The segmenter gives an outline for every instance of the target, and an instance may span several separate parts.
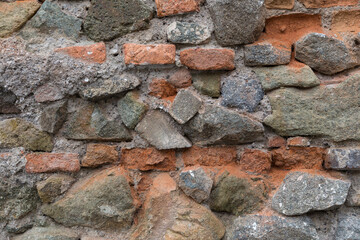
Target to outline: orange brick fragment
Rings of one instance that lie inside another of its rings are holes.
[[[201,165],[206,166],[220,166],[236,162],[237,156],[237,152],[235,147],[202,147],[194,146],[185,150],[182,154],[182,158],[185,166]]]
[[[333,31],[342,32],[356,32],[354,33],[360,32],[360,10],[352,10],[348,11],[340,11],[335,13],[333,17],[332,22],[331,28]]]
[[[106,164],[112,163],[116,163],[118,159],[118,153],[116,149],[116,146],[107,145],[103,144],[89,144],[87,147],[86,154],[82,160],[81,162],[81,166],[86,167],[97,167]]]
[[[244,153],[243,153],[239,162],[240,168],[243,170],[252,172],[261,173],[269,171],[271,169],[271,165],[272,161],[270,153],[266,151],[254,149],[245,149]]]
[[[268,143],[267,144],[268,148],[278,148],[286,145],[286,140],[283,138],[279,136],[274,136],[276,137],[271,137],[268,139]]]
[[[290,146],[306,147],[310,146],[310,140],[308,138],[304,137],[291,137],[293,138],[288,138],[287,141],[287,146],[288,146],[292,147]]]
[[[295,0],[266,0],[265,3],[266,7],[270,9],[293,9],[295,2]]]
[[[177,92],[175,87],[170,84],[169,82],[164,79],[153,79],[151,83],[149,85],[149,90],[150,90],[149,94],[156,97],[161,98],[165,98],[176,95]]]
[[[176,48],[175,45],[171,44],[144,45],[140,44],[128,43],[123,45],[124,56],[125,60],[125,64],[145,65],[158,64],[171,64],[175,63]]]
[[[341,6],[356,5],[358,2],[358,0],[299,0],[300,2],[304,4],[306,8],[324,8],[336,6]]]
[[[80,170],[80,162],[77,154],[71,153],[31,153],[26,155],[27,162],[25,167],[27,172],[32,173],[45,173],[61,171],[64,172],[76,172]]]
[[[157,15],[160,17],[168,16],[170,15],[181,14],[190,12],[199,11],[199,2],[201,1],[195,0],[155,0],[156,5],[157,9]]]
[[[106,59],[106,48],[105,43],[101,42],[96,44],[81,46],[74,46],[62,48],[55,49],[55,52],[58,52],[66,54],[76,59],[80,59],[86,61],[86,62],[99,63],[104,63]]]

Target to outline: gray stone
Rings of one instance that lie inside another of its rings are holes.
[[[250,45],[246,45],[244,49],[244,61],[246,66],[266,66],[281,65],[288,64],[291,59],[291,47],[286,46],[282,45],[277,46],[267,42],[255,44]]]
[[[14,238],[14,240],[77,240],[79,239],[79,235],[74,231],[73,230],[61,227],[35,227],[23,234]]]
[[[264,119],[264,123],[273,128],[279,135],[286,136],[319,136],[328,138],[337,141],[352,140],[360,140],[360,126],[358,123],[360,119],[359,111],[360,103],[359,99],[360,93],[360,75],[358,74],[349,78],[335,87],[320,86],[305,90],[290,88],[279,89],[267,94],[269,98],[272,109],[272,114]]]
[[[117,229],[119,230],[127,228],[131,225],[135,211],[134,202],[129,184],[124,174],[124,170],[117,166],[93,174],[77,183],[69,190],[63,198],[50,205],[43,205],[42,212],[52,218],[57,222],[67,226],[85,226],[100,229]]]
[[[197,113],[200,108],[202,104],[201,99],[197,96],[190,90],[180,90],[177,94],[170,108],[169,114],[175,119],[178,123],[183,124],[187,122]]]
[[[349,211],[349,210],[342,212],[339,213],[337,217],[337,226],[335,235],[334,240],[355,240],[360,239],[360,222],[359,211],[354,209],[356,211]]]
[[[309,66],[305,65],[302,67],[282,66],[253,68],[253,71],[256,73],[264,91],[270,91],[276,89],[276,88],[287,87],[310,88],[320,85],[320,81],[314,73]]]
[[[177,128],[176,129],[175,123],[166,113],[156,110],[147,113],[147,114],[137,126],[135,130],[145,139],[153,146],[160,150],[166,149],[183,148],[187,148],[192,146],[191,142],[183,136]]]
[[[223,144],[227,144],[234,145],[256,141],[263,139],[264,126],[259,122],[249,117],[228,109],[221,107],[209,105],[205,105],[204,111],[200,112],[186,124],[184,130],[186,134],[194,144],[200,145]]]
[[[118,105],[119,113],[123,122],[125,126],[131,129],[134,129],[138,123],[142,118],[145,114],[148,108],[146,104],[139,100],[139,94],[136,92],[129,92],[123,98],[119,100]]]
[[[67,115],[67,101],[60,101],[45,107],[41,114],[39,119],[39,123],[42,129],[42,130],[46,131],[50,133],[56,133],[62,126],[66,119]]]
[[[221,74],[217,73],[195,73],[197,74],[192,74],[193,84],[196,90],[197,90],[202,94],[215,98],[219,98],[221,91]]]
[[[169,25],[167,29],[167,37],[170,42],[184,44],[200,44],[205,42],[211,37],[211,33],[207,27],[200,24],[194,23],[182,22],[176,21]]]
[[[96,41],[111,40],[117,37],[120,37],[128,33],[149,28],[149,22],[153,15],[152,9],[140,0],[92,0],[88,13],[84,21],[84,31],[88,37]]]
[[[356,60],[356,58],[351,51],[345,44],[345,43],[338,39],[330,37],[320,33],[311,33],[296,42],[295,47],[295,58],[300,61],[308,65],[312,68],[319,72],[324,74],[331,75],[354,67],[360,64]]]
[[[33,227],[34,223],[33,224],[33,219],[29,217],[24,217],[24,218],[16,220],[13,220],[7,223],[5,230],[9,233],[13,233],[18,234],[23,233],[29,229]]]
[[[271,216],[253,215],[251,216],[238,217],[227,230],[226,237],[227,240],[283,240],[287,239],[296,240],[318,240],[320,239],[314,226],[310,218],[304,217],[291,217]]]
[[[28,22],[29,26],[36,28],[38,28],[41,32],[45,32],[50,33],[54,29],[56,29],[70,37],[75,38],[79,38],[82,22],[81,20],[69,15],[65,14],[57,3],[47,0],[41,5],[41,8],[37,12],[33,18]]]
[[[213,183],[212,179],[208,176],[202,168],[196,168],[198,169],[184,171],[180,173],[179,183],[179,187],[183,190],[186,195],[192,198],[197,202],[200,203],[208,199],[210,195],[211,190]]]
[[[246,111],[250,112],[254,112],[256,108],[264,97],[264,93],[262,89],[261,85],[257,77],[252,71],[245,69],[233,72],[232,74],[228,76],[223,78],[222,90],[222,96],[223,98],[221,104],[227,107],[234,107]]]
[[[330,148],[327,153],[327,157],[325,161],[325,168],[329,169],[340,170],[360,170],[360,149],[342,149]]]
[[[345,203],[348,206],[355,207],[359,207],[360,205],[360,173],[358,172],[350,172],[347,174],[351,182],[351,186],[348,194],[347,199]]]
[[[0,87],[0,113],[9,114],[20,113],[20,110],[16,107],[15,103],[17,99],[16,95],[10,91],[6,91],[4,88]]]
[[[262,32],[265,25],[265,20],[266,10],[264,0],[208,0],[207,2],[209,6],[210,13],[214,23],[215,36],[219,44],[223,46],[252,43],[256,41]]]
[[[351,183],[347,181],[325,177],[321,175],[315,175],[304,172],[294,172],[288,174],[285,178],[272,199],[272,208],[282,214],[290,216],[303,214],[311,211],[328,210],[339,206],[345,203]]]
[[[63,174],[54,174],[56,175],[51,175],[50,177],[43,181],[37,183],[36,185],[38,194],[43,203],[48,203],[53,202],[56,198],[57,197],[67,191],[75,180],[75,179],[70,176]]]

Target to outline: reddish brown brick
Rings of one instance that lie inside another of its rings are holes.
[[[177,92],[175,88],[169,82],[164,79],[153,79],[151,83],[149,85],[149,95],[151,95],[160,98],[166,98],[171,96],[175,96]]]
[[[236,162],[237,156],[237,152],[235,147],[202,147],[194,146],[182,152],[182,158],[185,166],[201,165],[206,166],[220,166]]]
[[[271,168],[271,162],[272,162],[270,153],[266,151],[254,149],[245,149],[245,150],[240,159],[239,164],[241,169],[247,171],[259,173],[268,172]]]
[[[171,64],[175,63],[176,48],[175,45],[169,44],[147,45],[128,43],[123,45],[124,55],[126,65],[127,64],[143,65],[160,64]]]
[[[31,153],[26,155],[27,162],[25,167],[27,172],[32,173],[44,173],[61,171],[64,172],[76,172],[80,170],[80,162],[77,154],[69,153]]]
[[[336,6],[341,6],[356,5],[358,2],[358,0],[299,0],[300,2],[304,4],[306,8],[324,8]]]
[[[184,68],[182,68],[174,73],[170,78],[169,81],[172,85],[178,88],[185,88],[191,86],[192,82],[192,78],[191,74],[188,69]]]
[[[333,31],[342,32],[356,32],[354,33],[360,32],[360,10],[353,10],[349,11],[340,11],[335,13],[333,17],[332,22],[331,28]]]
[[[279,136],[273,136],[275,137],[270,137],[268,140],[267,146],[270,148],[277,148],[281,147],[286,146],[286,140],[283,138]]]
[[[81,166],[86,167],[97,167],[106,164],[116,163],[118,161],[119,155],[117,149],[116,151],[116,146],[107,145],[101,144],[90,144],[88,145],[87,146],[86,154],[84,157],[81,162]]]
[[[295,2],[295,0],[266,0],[265,3],[267,8],[272,9],[293,9]]]
[[[293,138],[288,138],[287,141],[287,146],[294,147],[306,147],[310,146],[310,142],[308,138],[304,137],[291,137]]]
[[[157,9],[157,14],[160,18],[161,17],[178,14],[182,14],[190,12],[199,11],[199,0],[155,0],[156,5]]]
[[[180,59],[181,63],[191,69],[198,70],[232,70],[235,68],[234,61],[235,54],[234,50],[228,49],[203,49],[200,48],[196,49],[187,49],[180,52]]]
[[[106,59],[106,47],[104,42],[100,42],[95,44],[83,46],[74,46],[62,48],[55,49],[55,52],[58,52],[66,54],[76,59],[80,59],[86,61],[86,62],[97,63],[104,63]]]

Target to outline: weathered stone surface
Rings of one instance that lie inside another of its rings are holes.
[[[79,239],[79,235],[74,231],[73,230],[61,227],[34,227],[25,233],[21,235],[14,238],[14,240],[77,240]]]
[[[118,101],[118,105],[119,113],[123,122],[125,126],[131,129],[134,129],[138,123],[142,118],[146,112],[148,108],[146,104],[139,100],[139,96],[138,92],[128,92],[123,98]]]
[[[213,189],[210,195],[210,210],[222,212],[228,212],[237,215],[249,213],[259,210],[266,199],[268,194],[268,186],[262,178],[258,176],[256,177],[240,172],[237,168],[235,173],[230,173],[226,170],[218,176],[215,181]]]
[[[315,175],[304,172],[294,172],[288,174],[272,199],[272,208],[280,213],[290,216],[303,214],[312,211],[327,210],[341,205],[345,202],[351,183],[343,180],[326,177],[319,175]]]
[[[179,183],[179,187],[183,190],[185,194],[193,199],[197,202],[200,203],[208,199],[210,195],[211,190],[213,183],[212,179],[208,176],[202,168],[195,168],[197,169],[185,170],[180,173]]]
[[[176,21],[169,25],[167,29],[167,38],[170,42],[184,44],[200,44],[205,42],[211,37],[211,33],[207,27],[200,24],[194,23],[182,22]]]
[[[261,86],[260,82],[255,74],[251,70],[245,69],[241,69],[243,70],[235,71],[230,75],[223,78],[223,83],[221,91],[223,98],[221,104],[227,107],[233,107],[249,112],[254,112],[259,103],[263,99],[264,93]]]
[[[237,144],[251,142],[259,140],[263,138],[264,127],[261,123],[246,116],[225,108],[210,105],[206,105],[203,112],[199,113],[185,125],[185,132],[192,142],[199,145],[222,144]]]
[[[126,149],[122,148],[121,151],[121,162],[126,168],[131,169],[137,169],[143,171],[153,170],[166,171],[172,171],[176,170],[176,158],[174,150],[164,150],[160,151],[153,148],[139,149],[141,148],[130,149]]]
[[[300,61],[308,65],[312,68],[324,74],[330,75],[352,68],[360,63],[356,62],[356,59],[350,49],[346,46],[344,42],[338,39],[331,37],[325,35],[320,33],[310,33],[303,38],[296,42],[295,47],[295,58]]]
[[[295,2],[295,0],[265,0],[265,2],[266,8],[271,9],[293,9]]]
[[[15,147],[23,147],[28,150],[37,151],[51,151],[53,147],[52,137],[45,132],[39,130],[32,124],[24,120],[17,118],[13,118],[11,119],[7,119],[0,122],[0,147],[12,148]]]
[[[307,88],[314,87],[320,85],[320,81],[314,73],[309,66],[305,65],[299,67],[288,65],[286,66],[264,67],[257,68],[253,68],[253,72],[254,71],[258,77],[265,92],[266,91],[270,91],[282,87],[292,87]]]
[[[237,152],[235,147],[202,147],[194,146],[190,148],[183,151],[182,156],[183,161],[185,166],[201,165],[204,166],[219,166],[226,165],[231,163],[235,163],[237,156]]]
[[[52,84],[48,83],[50,84],[45,84],[41,86],[34,92],[34,96],[36,101],[41,103],[44,102],[50,102],[59,100],[64,98],[64,97],[60,90],[56,85]]]
[[[80,107],[78,111],[72,114],[69,119],[65,124],[65,130],[64,134],[67,138],[71,139],[80,140],[89,140],[112,141],[127,141],[132,139],[131,135],[124,125],[118,120],[111,120],[107,119],[101,111],[99,107],[91,104],[86,104]]]
[[[336,141],[341,141],[351,139],[358,140],[360,135],[360,129],[358,124],[359,118],[358,110],[359,106],[358,100],[360,84],[360,75],[355,75],[333,88],[328,88],[324,86],[315,87],[306,91],[292,88],[282,89],[276,90],[268,94],[271,105],[273,111],[271,115],[265,118],[264,123],[275,129],[277,133],[283,136],[306,136],[306,135],[327,137]]]
[[[325,163],[325,168],[329,169],[340,170],[360,170],[360,149],[338,148],[332,148],[327,151],[327,157]]]
[[[123,50],[124,54],[125,64],[144,65],[155,65],[174,64],[175,62],[176,49],[175,45],[171,44],[144,45],[140,44],[128,43],[123,45]]]
[[[281,240],[285,239],[300,240],[320,240],[315,227],[310,218],[306,217],[297,217],[287,218],[279,216],[253,215],[250,216],[238,217],[233,223],[227,231],[226,236],[228,240],[241,240],[245,239],[258,240]]]
[[[171,96],[175,96],[177,92],[175,87],[170,84],[169,82],[164,79],[160,79],[154,78],[149,85],[149,94],[158,98],[166,98]]]
[[[157,16],[162,17],[171,15],[182,14],[197,11],[199,11],[199,7],[200,1],[194,0],[155,0],[156,5],[157,9]]]
[[[56,133],[62,126],[66,119],[67,115],[67,102],[65,101],[60,101],[55,103],[44,108],[44,109],[41,114],[39,119],[39,123],[42,129],[43,130],[50,133]]]
[[[84,157],[81,161],[81,166],[84,167],[97,167],[106,164],[113,164],[117,162],[119,158],[119,155],[117,149],[116,151],[116,146],[100,144],[88,144],[87,147],[86,151],[86,155]]]
[[[245,150],[242,154],[239,163],[240,169],[247,171],[258,173],[263,173],[269,171],[271,168],[272,159],[270,153],[266,151],[255,149],[245,149]]]
[[[26,162],[26,171],[29,173],[35,173],[54,172],[58,171],[69,172],[76,172],[80,170],[80,163],[79,159],[78,154],[68,153],[30,153],[26,155],[27,164]]]
[[[180,90],[176,96],[175,99],[170,108],[169,114],[175,119],[178,123],[183,124],[187,122],[197,113],[200,108],[202,104],[201,99],[197,96],[190,90]]]
[[[63,53],[72,57],[76,59],[78,59],[82,60],[86,62],[97,63],[104,63],[106,59],[106,47],[104,42],[99,42],[101,43],[96,43],[91,45],[79,46],[74,46],[62,48],[55,49],[55,52]]]
[[[347,206],[355,207],[359,207],[360,205],[360,173],[356,172],[350,172],[347,174],[351,182],[351,186],[345,203]]]
[[[286,140],[283,138],[279,136],[273,136],[268,139],[267,146],[269,148],[274,148],[285,147],[286,145]]]
[[[160,150],[166,149],[183,148],[187,148],[192,146],[191,142],[184,137],[175,126],[174,121],[165,113],[157,110],[148,112],[146,116],[140,122],[136,127],[135,130],[153,146]]]
[[[326,8],[336,6],[344,6],[351,5],[355,5],[359,2],[356,0],[329,0],[325,1],[321,0],[299,0],[300,2],[304,4],[306,8]]]
[[[260,35],[265,25],[265,15],[266,10],[264,0],[243,0],[239,1],[235,0],[207,0],[210,8],[210,13],[214,23],[215,36],[219,44],[223,46],[242,44],[247,44],[255,42]]]
[[[193,86],[202,94],[207,95],[211,97],[216,98],[220,96],[221,88],[221,74],[211,73],[195,73],[197,74],[192,74],[193,82]]]
[[[34,223],[32,219],[28,217],[24,217],[24,218],[16,220],[12,220],[8,222],[4,230],[8,232],[9,233],[13,233],[18,234],[23,233],[29,229],[33,227]]]
[[[6,37],[18,30],[34,15],[41,5],[37,0],[30,0],[28,1],[24,1],[4,2],[0,2],[0,38]]]
[[[63,174],[56,174],[51,176],[45,180],[41,181],[36,184],[37,191],[40,198],[43,203],[49,203],[53,202],[56,198],[57,197],[67,191],[75,180],[75,179],[70,176]]]
[[[135,209],[130,187],[125,175],[124,170],[118,167],[114,167],[94,174],[87,178],[82,180],[74,185],[66,194],[64,198],[50,205],[43,205],[42,212],[52,218],[57,222],[67,226],[72,226],[77,225],[82,226],[86,226],[98,229],[107,229],[111,228],[120,229],[128,228],[132,222]]]
[[[100,80],[92,84],[91,84],[81,91],[81,96],[86,99],[95,100],[108,97],[127,91],[135,88],[141,84],[141,80],[134,75],[125,73],[118,77],[114,77],[110,79]]]
[[[335,12],[332,18],[331,30],[333,31],[342,32],[355,32],[355,33],[360,31],[360,19],[359,21],[360,15],[360,10],[344,10],[346,11],[341,11]],[[355,0],[349,0],[354,2],[354,3],[358,2]]]
[[[68,36],[74,38],[78,38],[80,34],[82,22],[81,20],[72,16],[66,14],[62,11],[60,6],[56,2],[52,2],[48,0],[46,0],[41,6],[39,10],[35,15],[28,23],[31,27],[38,28],[41,32],[45,32],[49,33],[55,29]]]
[[[291,137],[293,138],[288,138],[287,141],[287,146],[292,147],[308,147],[310,146],[310,142],[309,138],[303,137]]]
[[[337,240],[350,240],[359,239],[360,237],[360,227],[359,229],[360,223],[360,219],[356,213],[348,212],[344,212],[346,213],[340,213],[338,217],[337,218],[337,223],[336,233],[334,239]]]
[[[180,52],[180,59],[181,63],[191,69],[198,70],[233,70],[235,67],[234,62],[235,54],[234,50],[230,49],[206,49],[199,48],[195,49],[187,49]]]
[[[246,45],[244,49],[244,59],[245,65],[250,66],[266,66],[281,65],[288,64],[291,59],[291,47],[284,44],[278,43],[272,43],[265,41],[266,42],[255,43],[257,44]]]
[[[151,8],[142,1],[138,0],[93,0],[84,21],[84,33],[90,38],[96,41],[106,41],[123,36],[128,33],[145,29],[149,27],[149,21],[152,17],[153,14]]]
[[[220,240],[224,236],[225,230],[224,226],[220,220],[209,210],[203,206],[198,204],[184,195],[176,191],[176,183],[168,174],[164,173],[156,177],[153,182],[152,187],[146,198],[142,212],[140,214],[140,221],[133,234],[129,240],[146,240],[169,239],[197,239]]]
[[[271,151],[273,164],[278,167],[285,169],[296,169],[294,168],[303,169],[321,169],[326,156],[326,150],[322,148],[314,147],[294,147],[286,148],[285,146]]]
[[[170,77],[168,81],[169,83],[178,88],[185,88],[191,86],[192,82],[192,77],[188,69],[184,68],[181,68],[172,75]]]
[[[20,113],[20,111],[15,104],[15,103],[17,99],[16,95],[10,91],[6,91],[4,88],[0,87],[0,114],[2,113],[7,114]]]

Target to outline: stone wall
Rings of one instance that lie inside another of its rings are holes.
[[[348,240],[360,239],[360,146],[360,2],[355,0],[49,0],[0,0],[0,239],[33,240],[125,240],[202,240],[278,240],[289,239]]]

